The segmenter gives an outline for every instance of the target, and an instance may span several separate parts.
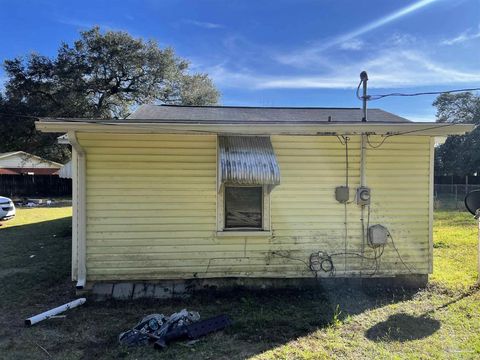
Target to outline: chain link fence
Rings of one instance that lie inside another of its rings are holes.
[[[480,189],[480,184],[434,184],[434,208],[437,210],[466,210],[464,202],[464,199],[467,193],[471,191]]]

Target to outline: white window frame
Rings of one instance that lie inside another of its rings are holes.
[[[229,229],[225,228],[225,185],[222,184],[217,194],[217,236],[271,236],[271,230],[270,202],[270,194],[271,190],[269,185],[254,185],[250,186],[234,185],[226,185],[233,187],[262,187],[262,228],[258,230],[246,229],[245,230],[239,229]]]

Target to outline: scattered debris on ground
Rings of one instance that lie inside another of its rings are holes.
[[[225,315],[221,315],[200,321],[200,313],[193,311],[191,312],[184,309],[177,313],[174,313],[168,317],[162,314],[152,314],[145,317],[132,329],[122,333],[119,336],[119,344],[127,346],[139,346],[154,343],[154,349],[163,349],[170,343],[177,340],[190,340],[187,344],[192,345],[197,339],[210,333],[224,329],[231,324],[230,318]]]
[[[38,198],[17,198],[12,199],[15,204],[15,206],[20,207],[32,208],[41,207],[51,207],[68,206],[73,202],[69,199],[60,199]]]

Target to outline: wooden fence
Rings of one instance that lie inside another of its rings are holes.
[[[72,183],[71,179],[60,178],[56,175],[0,175],[0,196],[5,196],[13,198],[23,197],[42,196],[56,197],[71,196],[72,192]]]

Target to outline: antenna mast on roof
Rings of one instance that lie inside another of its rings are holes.
[[[362,98],[363,104],[363,115],[362,122],[367,122],[367,102],[368,98],[367,93],[367,88],[368,76],[366,71],[362,71],[360,74],[361,83],[363,83],[363,94]]]

